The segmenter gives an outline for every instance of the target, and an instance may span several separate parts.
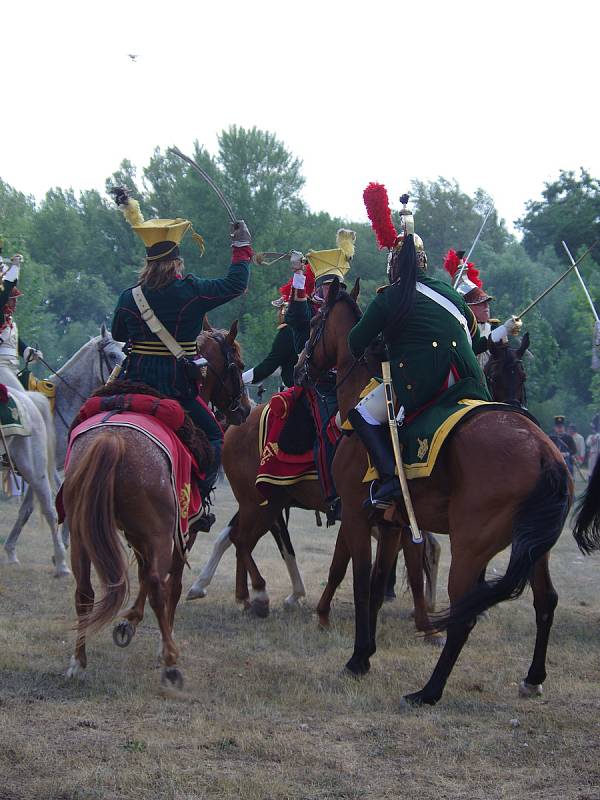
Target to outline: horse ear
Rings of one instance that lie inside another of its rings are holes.
[[[329,288],[326,301],[328,306],[333,306],[338,296],[340,287],[340,283],[339,278],[335,277],[329,286]]]
[[[360,293],[360,278],[358,277],[355,282],[350,294],[353,300],[357,301],[359,297]]]
[[[203,321],[202,330],[207,331],[211,331],[213,330],[206,314],[203,319]]]
[[[521,343],[517,351],[518,358],[522,358],[525,353],[528,349],[530,344],[530,337],[529,332],[525,332],[522,338]]]
[[[236,318],[231,325],[228,333],[226,337],[226,340],[229,345],[233,345],[236,339],[238,331],[238,321]]]
[[[100,334],[102,338],[106,338],[107,336],[107,329],[105,323],[102,323],[100,331]]]

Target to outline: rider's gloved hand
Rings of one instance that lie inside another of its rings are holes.
[[[498,343],[502,340],[507,341],[508,336],[517,335],[521,328],[522,324],[521,320],[512,317],[492,331],[491,338],[494,343]]]
[[[242,373],[242,380],[245,385],[253,383],[254,369],[252,368]]]
[[[23,354],[24,359],[27,363],[34,362],[42,358],[43,358],[43,352],[34,348],[30,347],[26,347]]]
[[[304,271],[305,267],[302,253],[298,251],[291,251],[290,259],[290,263],[293,271],[292,286],[295,289],[303,290],[305,288],[306,278]]]
[[[233,247],[247,247],[251,245],[251,235],[244,220],[239,220],[235,223],[231,225],[230,232]]]

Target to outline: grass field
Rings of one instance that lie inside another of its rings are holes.
[[[267,579],[273,613],[262,621],[244,614],[234,603],[233,552],[228,550],[206,599],[180,603],[175,627],[186,683],[182,697],[161,695],[156,657],[158,633],[151,609],[128,649],[118,650],[112,643],[110,627],[89,642],[87,679],[78,683],[63,677],[73,647],[73,580],[51,578],[50,537],[39,522],[28,526],[20,541],[21,566],[0,565],[0,800],[196,800],[202,798],[273,800],[413,798],[420,800],[509,798],[597,800],[600,796],[600,559],[581,557],[567,529],[554,552],[551,567],[560,597],[551,642],[544,698],[526,701],[517,698],[517,687],[530,662],[535,632],[531,593],[493,610],[489,620],[476,625],[439,706],[406,712],[399,709],[400,695],[423,686],[438,653],[416,636],[407,613],[411,604],[407,594],[385,607],[370,675],[358,682],[341,674],[352,647],[353,611],[350,578],[346,578],[337,597],[329,634],[317,630],[314,609],[327,575],[336,529],[316,529],[313,514],[295,511],[290,526],[308,593],[306,605],[294,613],[281,610],[289,585],[283,562],[270,538],[257,547],[257,560]],[[197,543],[184,577],[184,595],[234,506],[227,488],[218,489],[218,524]],[[0,504],[0,541],[5,539],[18,509],[11,503]],[[442,538],[443,565],[437,600],[444,604],[448,545]],[[501,557],[491,566],[501,571],[507,559]]]

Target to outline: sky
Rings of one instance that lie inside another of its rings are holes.
[[[497,0],[418,0],[406,2],[336,0],[191,2],[88,0],[84,2],[3,2],[1,85],[3,120],[0,130],[0,179],[40,200],[51,186],[103,189],[105,180],[125,157],[142,169],[155,147],[176,145],[186,153],[196,139],[214,154],[219,132],[232,124],[272,131],[302,162],[306,184],[302,194],[311,209],[357,221],[366,219],[361,192],[370,180],[385,182],[394,205],[412,180],[456,179],[466,193],[484,187],[509,225],[524,213],[526,201],[539,198],[545,182],[556,178],[560,170],[585,168],[600,177],[597,35],[600,28],[600,3],[579,1]]]

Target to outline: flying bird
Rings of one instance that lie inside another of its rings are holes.
[[[140,54],[127,54],[130,59],[134,62],[135,62],[139,55]]]

